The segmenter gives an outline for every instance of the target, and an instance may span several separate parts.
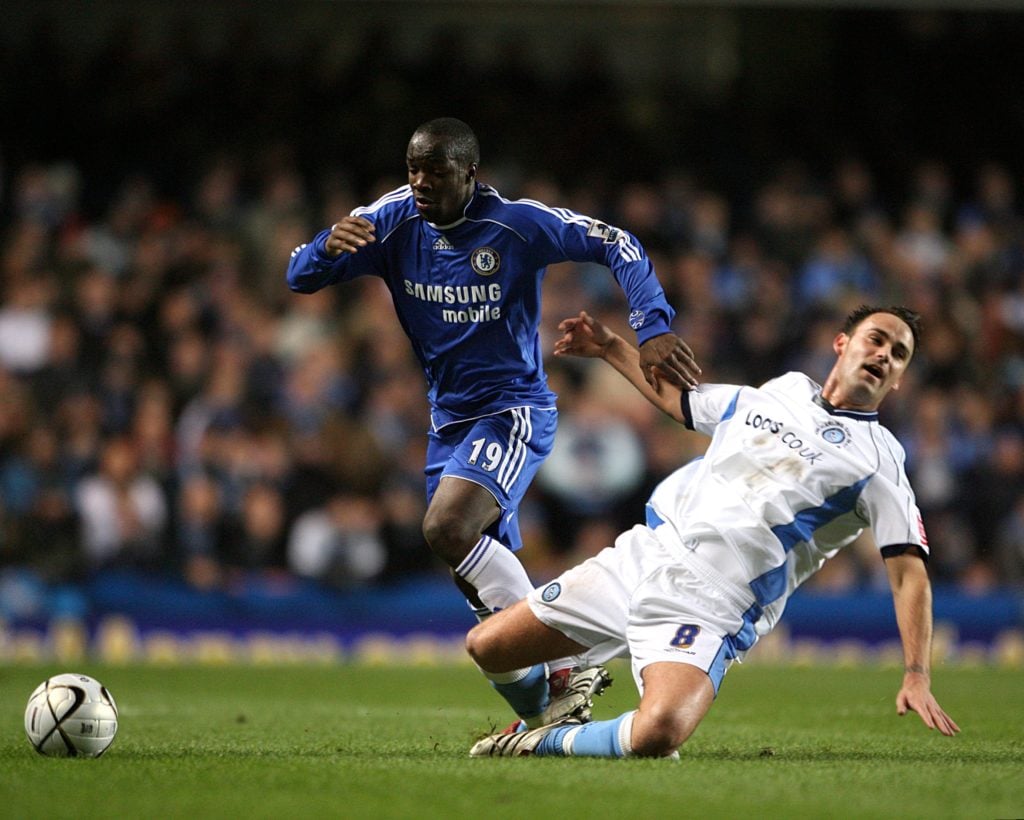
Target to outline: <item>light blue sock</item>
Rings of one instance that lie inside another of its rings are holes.
[[[548,704],[549,697],[546,668],[545,664],[539,664],[528,669],[525,675],[516,679],[501,680],[499,675],[488,675],[494,688],[509,704],[518,716],[527,720],[540,714]],[[514,673],[507,677],[516,677]]]
[[[581,726],[572,725],[557,728],[544,737],[533,753],[537,756],[579,756],[612,757],[618,758],[630,756],[629,736],[635,711],[631,711],[610,720],[590,722]]]

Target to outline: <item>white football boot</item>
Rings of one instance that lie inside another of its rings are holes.
[[[519,732],[494,734],[483,738],[475,743],[470,751],[470,757],[528,756],[533,754],[537,746],[552,730],[566,726],[582,725],[581,720],[574,718],[567,718],[555,723]]]

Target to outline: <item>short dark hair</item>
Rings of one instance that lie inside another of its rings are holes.
[[[914,351],[918,349],[921,336],[921,315],[912,309],[900,306],[881,307],[863,304],[852,311],[845,319],[842,332],[851,336],[857,326],[870,316],[879,313],[887,313],[897,317],[906,323],[911,330],[914,343]]]
[[[478,139],[472,129],[464,122],[458,119],[449,117],[442,117],[433,119],[420,125],[413,135],[425,135],[444,142],[448,156],[463,165],[480,164],[480,151]]]

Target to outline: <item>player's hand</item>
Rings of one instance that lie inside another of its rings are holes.
[[[961,731],[959,727],[937,702],[930,690],[930,685],[926,675],[908,673],[896,698],[897,713],[902,716],[909,711],[915,711],[928,728],[936,729],[946,736],[952,736]]]
[[[362,217],[347,216],[332,226],[330,234],[326,239],[325,246],[326,253],[334,258],[343,252],[357,253],[359,249],[375,241],[375,227],[373,223]]]
[[[659,377],[664,377],[673,384],[684,389],[695,388],[702,372],[695,359],[692,350],[683,340],[673,333],[666,333],[647,340],[640,347],[640,365],[645,377],[650,385],[657,390]]]
[[[568,318],[559,323],[558,328],[564,335],[554,343],[554,356],[603,357],[606,348],[618,335],[583,310],[578,317]]]

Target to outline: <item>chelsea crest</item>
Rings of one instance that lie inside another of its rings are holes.
[[[473,251],[470,257],[471,265],[475,273],[482,276],[489,276],[497,272],[500,266],[500,256],[496,251],[489,247],[481,247]]]

